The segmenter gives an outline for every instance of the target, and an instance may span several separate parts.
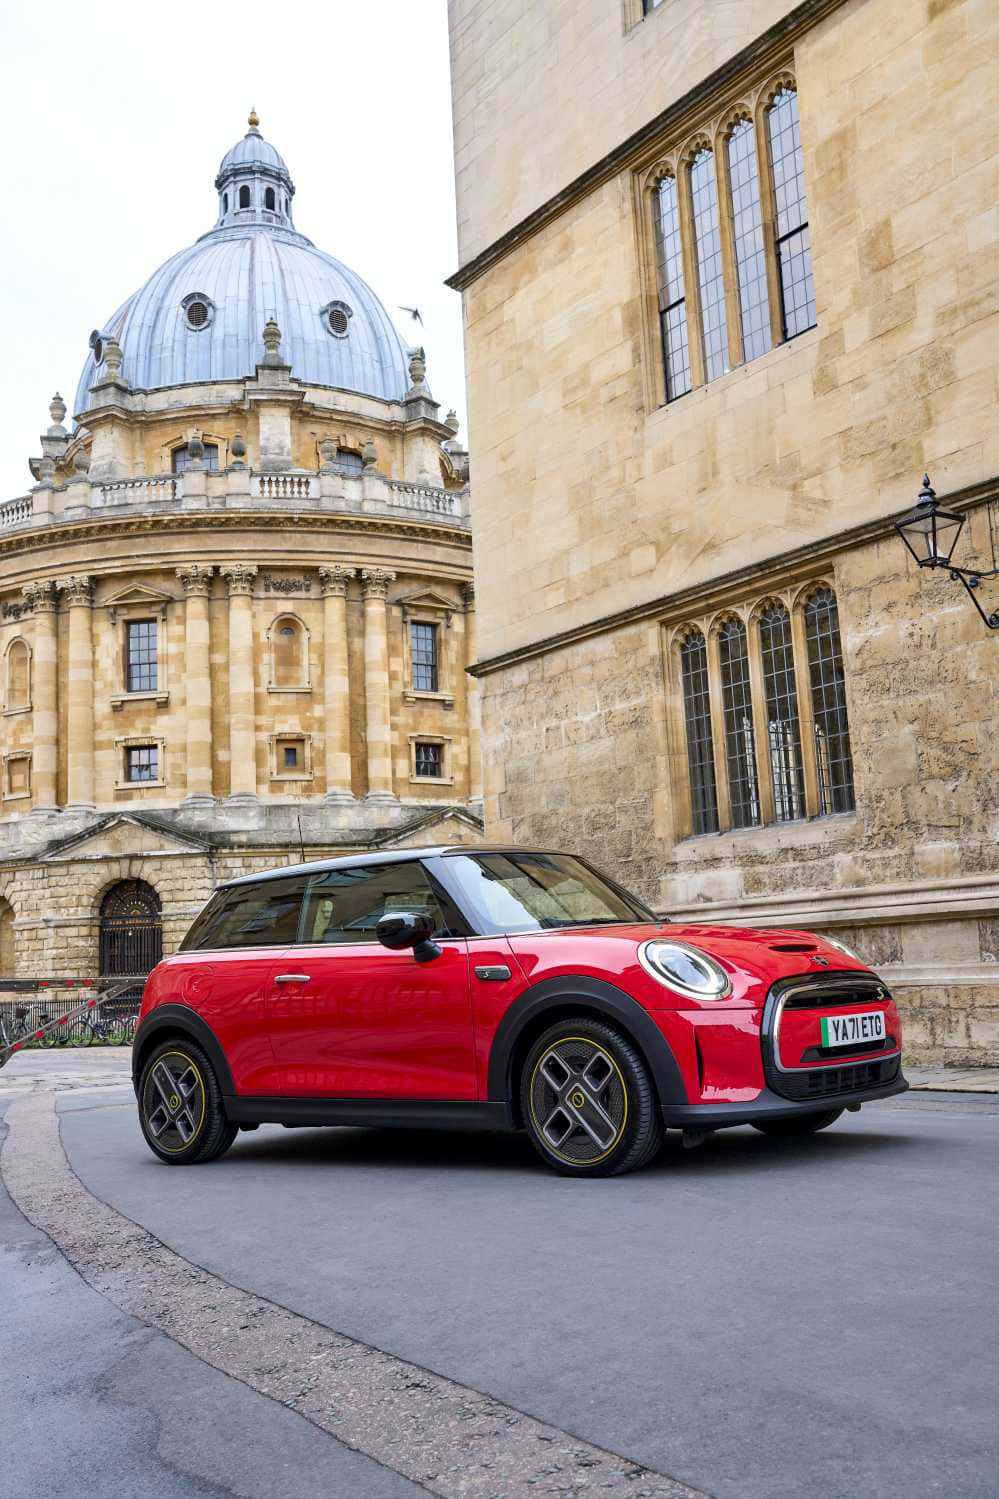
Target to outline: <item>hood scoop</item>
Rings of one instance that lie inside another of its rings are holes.
[[[817,951],[817,944],[804,942],[775,942],[767,945],[774,951],[788,953],[812,953]]]

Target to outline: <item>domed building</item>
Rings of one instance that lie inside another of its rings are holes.
[[[196,243],[172,256],[91,335],[69,427],[63,398],[54,396],[30,493],[0,505],[0,681],[3,745],[0,796],[0,970],[25,976],[145,971],[162,950],[171,951],[215,884],[236,873],[336,851],[479,837],[481,793],[474,683],[464,669],[475,656],[468,467],[452,412],[443,421],[427,381],[423,349],[407,348],[378,297],[360,276],[296,231],[291,172],[250,114],[248,133],[224,156],[216,178],[218,220]]]

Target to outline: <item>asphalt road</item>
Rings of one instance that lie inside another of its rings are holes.
[[[129,1093],[63,1094],[61,1135],[72,1167],[89,1190],[213,1274],[349,1335],[494,1396],[511,1406],[724,1499],[996,1498],[999,1493],[999,1327],[994,1290],[999,1098],[924,1094],[868,1108],[810,1141],[789,1144],[739,1129],[688,1153],[672,1138],[654,1168],[621,1180],[577,1184],[548,1175],[519,1138],[353,1131],[261,1131],[242,1136],[228,1156],[209,1167],[178,1170],[157,1164],[140,1139]],[[50,1400],[42,1430],[70,1403],[76,1431],[92,1409],[105,1454],[117,1450],[122,1402],[135,1401],[143,1454],[158,1454],[154,1479],[120,1491],[169,1495],[259,1492],[225,1480],[226,1460],[208,1460],[244,1429],[268,1452],[283,1441],[271,1424],[286,1413],[110,1308],[125,1325],[94,1338],[87,1317],[98,1298],[55,1255],[21,1250],[17,1269],[55,1278],[46,1306],[81,1306],[67,1325],[59,1313],[3,1316],[34,1370],[32,1388]],[[325,1489],[283,1479],[261,1494],[323,1492],[358,1499],[419,1490],[313,1431],[318,1446],[301,1458],[307,1478],[323,1455],[340,1467]],[[205,1428],[194,1466],[174,1463],[186,1410]],[[56,1386],[55,1327],[66,1360],[83,1348],[84,1380]],[[0,1231],[22,1245],[25,1224],[15,1215]]]

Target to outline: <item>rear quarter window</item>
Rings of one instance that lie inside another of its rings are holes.
[[[302,901],[306,884],[304,877],[296,876],[262,881],[256,885],[241,885],[218,891],[194,923],[180,947],[180,951],[280,946],[296,943]]]

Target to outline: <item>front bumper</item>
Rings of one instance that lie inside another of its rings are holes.
[[[805,1101],[787,1100],[765,1087],[754,1100],[715,1104],[667,1104],[662,1107],[663,1122],[670,1128],[689,1130],[710,1131],[763,1121],[784,1119],[865,1104],[899,1094],[908,1089],[908,1084],[900,1070],[890,1082],[876,1087],[830,1095]]]

